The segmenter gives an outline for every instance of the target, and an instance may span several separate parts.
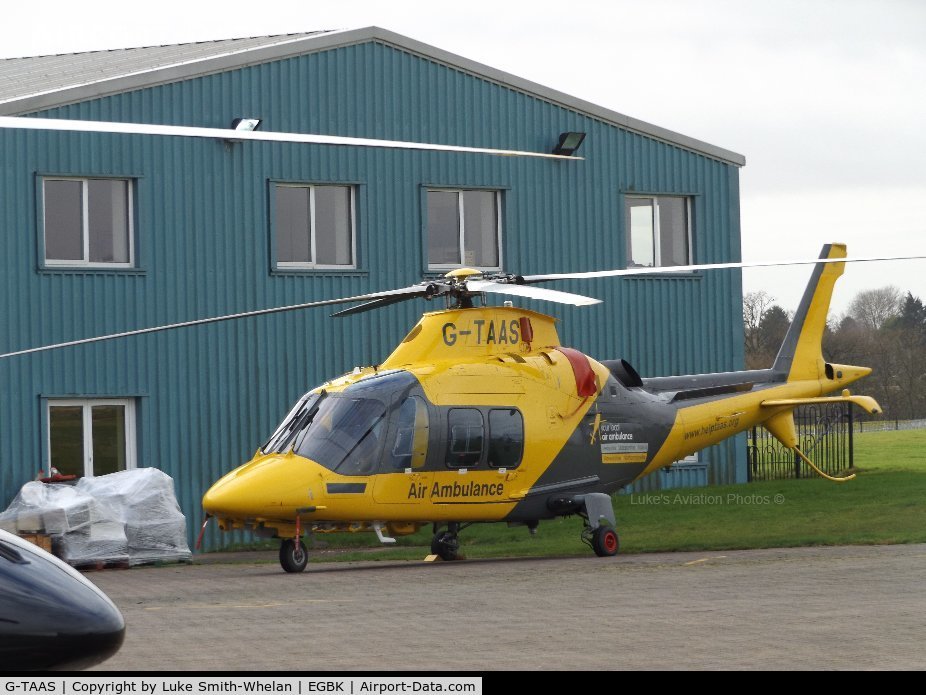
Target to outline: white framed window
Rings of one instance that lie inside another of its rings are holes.
[[[49,464],[64,475],[91,476],[136,468],[135,399],[48,399],[47,404],[47,447]]]
[[[276,249],[276,267],[287,269],[339,269],[356,267],[355,220],[354,187],[345,185],[316,185],[275,183],[274,187],[274,210]]]
[[[625,197],[625,216],[627,267],[652,267],[686,265],[691,263],[691,198],[684,196],[629,196]]]
[[[462,266],[494,271],[501,267],[501,192],[496,190],[473,190],[427,189],[427,214],[428,270],[437,270],[457,268]]]
[[[108,178],[43,177],[42,192],[44,262],[46,266],[81,267],[132,267],[134,263],[133,202],[133,187],[130,179]]]

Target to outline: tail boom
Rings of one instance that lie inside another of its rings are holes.
[[[816,266],[791,325],[771,369],[748,372],[722,373],[648,379],[643,380],[643,387],[658,392],[681,387],[687,391],[674,394],[671,401],[679,403],[675,421],[665,442],[641,475],[645,475],[684,457],[758,425],[763,425],[788,448],[798,450],[798,440],[794,426],[793,409],[801,405],[845,402],[857,405],[871,413],[879,413],[882,409],[872,397],[851,395],[846,386],[871,373],[871,368],[827,363],[823,357],[822,342],[835,281],[843,274],[844,262],[827,262]],[[845,244],[830,244],[823,248],[820,259],[846,258]],[[746,388],[734,393],[711,395],[729,382],[743,383]],[[825,395],[841,389],[841,395],[830,397]]]

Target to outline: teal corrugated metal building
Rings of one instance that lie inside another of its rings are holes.
[[[630,118],[378,28],[0,61],[0,114],[225,128],[237,117],[261,118],[261,130],[315,133],[547,152],[563,131],[587,132],[576,162],[457,153],[189,138],[0,129],[0,233],[4,243],[1,352],[172,322],[409,285],[429,272],[429,191],[481,190],[495,192],[497,248],[504,270],[524,274],[623,267],[628,264],[630,201],[683,201],[689,260],[704,263],[740,260],[738,168],[745,162],[740,155]],[[50,427],[87,424],[134,440],[134,464],[160,467],[175,479],[184,513],[193,521],[202,517],[198,499],[213,480],[251,455],[298,396],[324,378],[383,359],[416,320],[423,304],[411,303],[335,321],[320,309],[240,320],[0,360],[0,505],[6,505],[22,484],[50,465]],[[742,369],[743,349],[740,271],[565,283],[562,289],[599,296],[604,304],[580,309],[538,304],[532,307],[560,317],[562,341],[599,358],[626,357],[644,376]],[[53,210],[46,200],[50,184],[84,191],[84,226],[94,214],[92,180],[128,181],[129,251],[126,263],[51,263]],[[278,189],[337,184],[351,193],[351,267],[311,268],[280,264]],[[745,449],[736,440],[702,453],[712,483],[745,481]],[[106,404],[128,407],[129,426],[114,425]]]

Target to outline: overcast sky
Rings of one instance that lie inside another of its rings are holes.
[[[780,0],[761,2],[751,0],[563,2],[484,2],[448,3],[356,0],[340,3],[279,0],[266,4],[234,0],[212,3],[170,0],[145,3],[46,0],[41,3],[4,3],[0,34],[0,58],[377,25],[627,114],[746,155],[748,165],[740,171],[744,260],[815,257],[825,241],[846,241],[851,255],[926,253],[926,3],[919,0]],[[926,261],[851,265],[837,287],[833,310],[842,312],[858,290],[893,284],[926,300]],[[764,289],[794,310],[810,270],[806,268],[744,271],[746,291]]]

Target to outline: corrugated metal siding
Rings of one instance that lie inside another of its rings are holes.
[[[2,351],[92,335],[243,310],[354,294],[408,284],[424,273],[424,188],[428,184],[504,188],[503,249],[505,269],[523,274],[618,267],[624,263],[622,192],[677,193],[693,195],[694,258],[698,262],[739,260],[737,169],[731,166],[641,136],[378,43],[368,43],[110,97],[44,112],[46,116],[225,127],[237,116],[261,117],[263,128],[544,151],[566,130],[587,131],[582,162],[254,142],[232,144],[196,139],[117,135],[1,131],[0,138],[5,301]],[[335,321],[322,309],[239,321],[0,361],[3,433],[0,437],[0,493],[6,502],[39,467],[44,450],[39,398],[64,395],[139,396],[139,464],[160,466],[176,479],[184,513],[198,520],[200,495],[219,475],[249,456],[299,394],[327,377],[383,359],[414,322],[422,306],[409,304]],[[590,293],[606,302],[584,310],[537,304],[533,307],[560,316],[562,341],[601,358],[626,357],[646,376],[742,368],[741,284],[737,270],[675,277],[569,282],[561,289]],[[37,271],[37,177],[43,174],[136,176],[137,272]],[[360,271],[353,273],[270,274],[268,180],[356,183]],[[741,446],[724,445],[706,452],[712,482],[735,482]]]

